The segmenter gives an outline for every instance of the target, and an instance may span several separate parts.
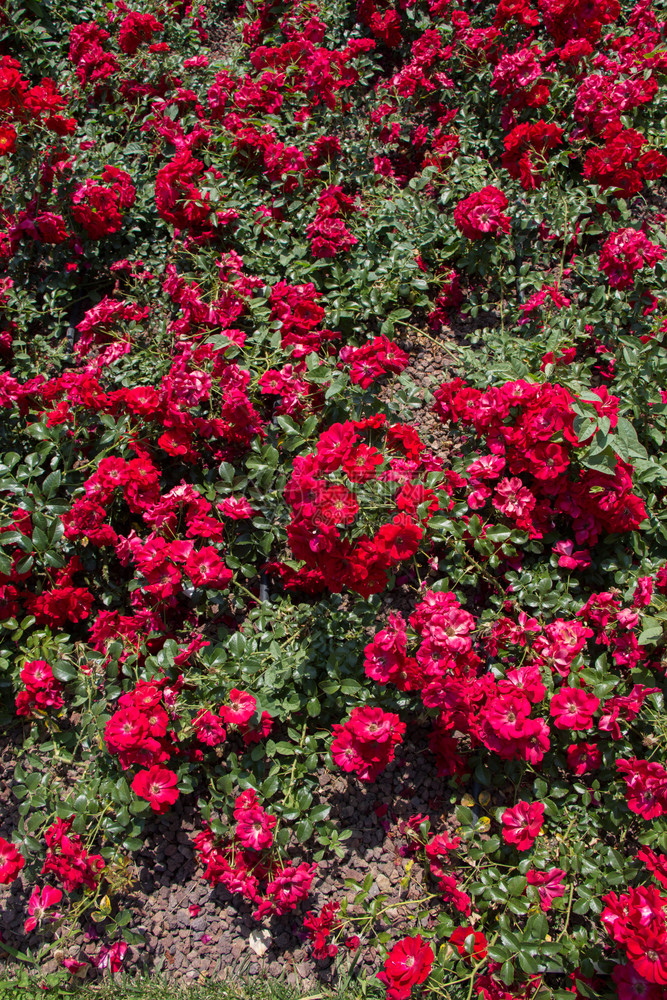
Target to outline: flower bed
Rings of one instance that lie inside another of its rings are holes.
[[[0,436],[0,682],[7,720],[23,723],[14,776],[18,824],[0,843],[0,883],[25,886],[25,920],[1,946],[21,961],[57,960],[73,974],[120,967],[129,945],[142,945],[124,901],[149,820],[187,802],[199,819],[192,841],[204,880],[224,887],[260,926],[289,915],[319,961],[380,951],[376,971],[391,1000],[416,994],[484,998],[661,996],[667,980],[667,824],[664,630],[667,608],[665,271],[664,110],[667,24],[658,5],[601,0],[480,3],[247,3],[231,20],[224,50],[211,41],[221,9],[162,0],[86,4],[1,2],[0,109]],[[419,925],[408,930],[368,882],[344,885],[319,909],[311,906],[318,865],[343,856],[346,837],[317,781],[326,768],[360,788],[378,781],[409,737],[423,733],[423,746],[456,813],[453,827],[436,808],[401,819],[402,855],[424,872]],[[462,317],[468,328],[445,380],[415,384],[410,363],[420,337],[440,346]],[[92,920],[101,943],[93,959],[75,943]],[[435,436],[416,418],[425,397],[443,430]]]

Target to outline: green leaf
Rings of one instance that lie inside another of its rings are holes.
[[[240,658],[245,650],[247,641],[244,635],[239,632],[235,632],[230,638],[227,644],[227,652],[236,658]]]
[[[543,913],[536,913],[531,916],[528,921],[525,928],[525,933],[530,936],[542,942],[548,933],[548,923],[546,918]]]
[[[614,446],[617,453],[621,458],[628,462],[634,459],[642,459],[647,460],[649,456],[645,448],[639,441],[634,426],[624,417],[619,417],[614,438]]]
[[[310,839],[313,834],[314,830],[313,824],[311,823],[309,819],[302,819],[298,824],[296,828],[296,837],[300,843],[304,843]]]
[[[312,793],[306,789],[302,789],[299,793],[297,797],[298,806],[300,810],[305,811],[311,806],[312,802]]]
[[[122,845],[126,850],[131,851],[138,851],[143,847],[143,842],[139,839],[135,837],[128,837],[123,841]]]
[[[472,812],[467,806],[459,806],[456,810],[456,818],[461,825],[472,825],[474,821],[474,817]]]
[[[312,823],[315,824],[327,820],[331,812],[331,805],[321,804],[311,810],[309,814],[309,818]]]
[[[514,967],[511,960],[507,960],[502,964],[499,975],[502,981],[509,986],[514,982]]]
[[[30,552],[34,549],[31,540],[20,532],[16,530],[11,530],[0,534],[0,545],[18,545],[24,552]]]
[[[145,943],[145,939],[143,935],[138,932],[132,931],[123,927],[121,932],[124,940],[129,944],[135,945]]]
[[[264,798],[269,799],[275,795],[280,786],[280,781],[278,777],[274,775],[263,782],[260,788],[261,793]]]
[[[52,665],[52,671],[55,678],[63,683],[67,683],[75,679],[78,675],[78,669],[74,665],[62,660],[57,660]]]
[[[512,896],[518,896],[522,895],[526,887],[527,881],[526,877],[522,876],[517,876],[508,880],[507,885],[508,885],[508,889]]]
[[[528,974],[536,974],[539,968],[538,964],[532,954],[525,950],[520,950],[518,954],[518,960],[522,970]]]
[[[62,475],[59,470],[55,470],[46,477],[42,486],[42,490],[46,498],[49,499],[55,494],[62,481]]]

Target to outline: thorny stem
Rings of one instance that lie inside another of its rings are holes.
[[[387,912],[401,907],[413,905],[421,905],[435,898],[439,898],[439,894],[435,893],[431,893],[417,899],[400,900],[392,903],[384,907],[375,914],[372,915],[364,914],[358,917],[350,916],[346,918],[349,922],[365,921],[370,924]]]
[[[557,286],[560,286],[562,280],[564,268],[565,258],[568,242],[567,238],[568,224],[569,219],[568,216],[568,204],[565,198],[565,215],[563,227],[563,244],[559,266]]]
[[[247,588],[236,579],[234,582],[234,587],[246,594],[250,599],[259,604],[264,603],[260,597],[254,594]]]
[[[471,973],[470,978],[470,983],[468,992],[467,996],[467,1000],[471,1000],[473,992],[477,970],[486,962],[486,958],[483,958],[480,962],[475,965]]]
[[[570,887],[570,891],[569,898],[564,925],[557,937],[556,942],[560,941],[568,929],[572,906],[575,886],[574,881]]]
[[[287,788],[284,801],[286,805],[291,799],[292,790],[293,786],[297,760],[297,754],[295,753],[292,764]],[[304,722],[302,728],[299,744],[299,748],[300,750],[303,746],[307,728],[307,722]],[[279,816],[273,832],[275,842],[276,836],[281,824],[281,817]]]

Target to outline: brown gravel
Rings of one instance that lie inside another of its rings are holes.
[[[425,334],[415,333],[410,340],[398,340],[398,345],[410,355],[410,362],[402,375],[413,381],[417,389],[418,408],[404,408],[400,414],[401,419],[416,426],[423,440],[439,458],[446,458],[452,447],[447,431],[442,422],[433,412],[432,394],[442,382],[452,377],[452,369],[458,363],[456,341],[451,331],[446,330],[438,338]],[[398,394],[401,389],[401,382],[395,378],[380,391],[380,399],[385,403],[397,404],[399,400]]]

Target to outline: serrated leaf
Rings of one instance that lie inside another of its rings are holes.
[[[304,843],[308,841],[313,834],[314,830],[313,824],[311,823],[309,819],[302,819],[298,824],[295,831],[297,839],[300,843]]]

